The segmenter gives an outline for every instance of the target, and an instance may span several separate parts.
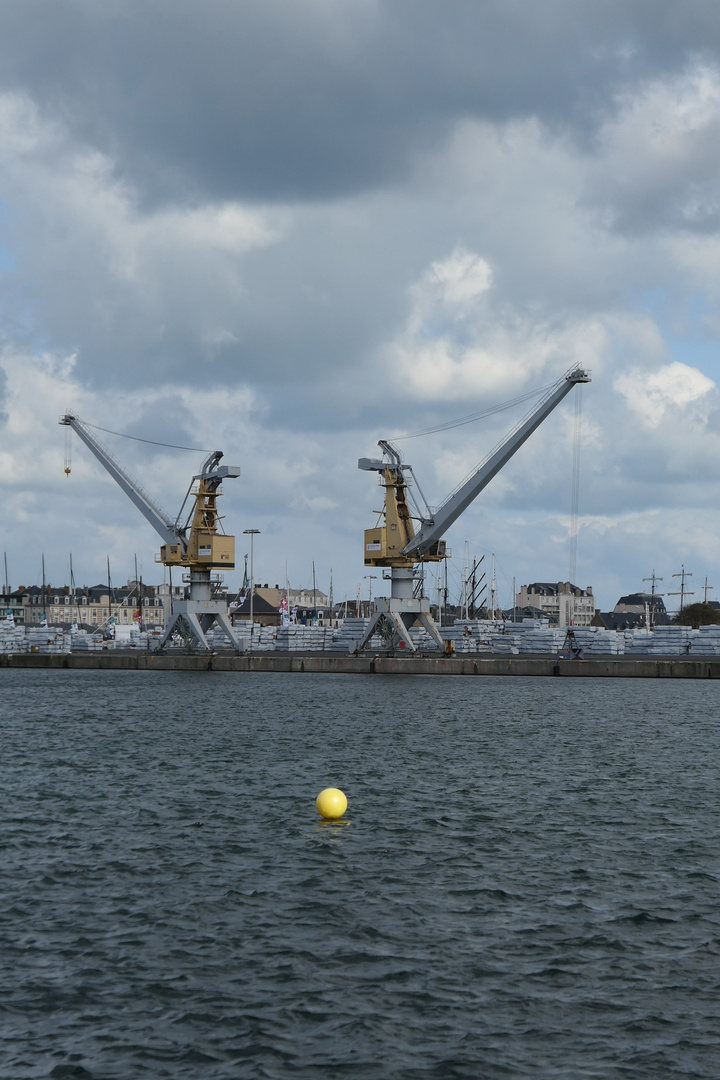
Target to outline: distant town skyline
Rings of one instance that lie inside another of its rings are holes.
[[[696,581],[698,575],[684,569],[669,575],[669,585],[664,588],[664,575],[647,576],[637,587],[627,589],[623,595],[598,597],[592,584],[570,583],[584,592],[588,587],[594,597],[597,610],[611,611],[625,594],[643,594],[661,596],[669,614],[679,611],[681,604],[700,603],[715,599],[715,590],[706,575]],[[567,579],[554,580],[538,576],[528,581],[515,580],[513,585],[502,570],[496,578],[497,608],[508,610],[517,602],[522,607],[521,592],[537,582],[565,584]],[[465,592],[465,573],[473,568],[459,560],[449,558],[448,603],[454,606],[462,605]],[[351,591],[338,592],[333,582],[333,604],[338,605],[346,599],[354,603],[358,597],[366,604],[371,597],[370,575],[365,574]],[[6,552],[9,590],[38,587],[42,582],[42,555],[35,581],[31,575],[22,580],[12,575],[13,555]],[[139,561],[138,576],[149,587],[169,584],[167,570],[154,562],[147,571]],[[71,566],[67,555],[64,579],[51,576],[50,567],[59,564],[45,559],[45,585],[54,591],[71,586]],[[107,586],[107,568],[104,575],[91,580],[84,575],[83,568],[74,564],[72,574],[78,594],[84,589]],[[121,567],[111,568],[111,588],[120,591],[136,582],[134,561],[124,574]],[[442,569],[432,568],[426,580],[425,593],[437,604],[439,593],[444,593],[444,577]],[[256,579],[255,588],[264,592],[285,591],[286,583],[282,575],[270,573]],[[242,592],[243,570],[241,558],[235,573],[224,575],[224,586],[231,597]],[[291,591],[303,594],[302,604],[309,604],[312,593],[312,568],[304,581],[287,580]],[[316,574],[316,591],[325,605],[330,592],[330,581]],[[490,604],[490,580],[488,575],[484,591],[477,589],[483,603],[476,603],[476,607]],[[374,596],[383,595],[378,591],[379,575],[373,575]],[[4,564],[0,568],[0,592],[5,589]],[[479,567],[478,579],[486,564],[484,560]],[[172,584],[177,588],[179,579],[176,573]]]

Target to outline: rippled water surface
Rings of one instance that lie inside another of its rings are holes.
[[[710,682],[3,670],[0,674],[1,745],[0,1074],[12,1080],[40,1077],[311,1078],[654,1078],[720,1077],[720,686]],[[313,799],[325,786],[340,786],[350,799],[346,818],[337,824],[319,821]]]

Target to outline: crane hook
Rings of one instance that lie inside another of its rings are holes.
[[[72,429],[68,426],[66,428],[65,437],[64,470],[66,477],[69,477],[71,470],[71,441]]]

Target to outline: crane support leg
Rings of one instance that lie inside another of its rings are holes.
[[[444,650],[444,642],[435,623],[431,617],[429,600],[424,597],[414,597],[413,592],[413,575],[412,570],[396,568],[391,568],[391,598],[378,598],[371,621],[358,647],[360,651],[365,648],[383,620],[393,628],[393,645],[397,646],[401,641],[409,651],[415,652],[416,648],[408,632],[415,622],[420,622],[438,649]]]
[[[188,629],[195,645],[205,650],[211,650],[205,634],[215,623],[222,630],[230,645],[238,652],[244,652],[244,644],[236,635],[223,604],[190,600],[175,602],[173,614],[165,633],[157,648],[161,651],[178,628],[178,624],[184,623]],[[216,610],[208,610],[209,606]]]
[[[234,649],[239,652],[244,652],[244,644],[236,635],[230,619],[227,614],[222,613],[216,616],[216,621],[219,627],[224,631],[225,635],[229,640]]]
[[[440,633],[436,624],[428,612],[422,612],[417,617],[418,620],[425,629],[429,635],[435,642],[439,649],[445,650],[445,642]]]
[[[192,612],[186,612],[183,617],[190,630],[192,636],[195,640],[202,648],[207,649],[211,648],[206,638],[205,633],[209,626],[202,626],[206,620],[198,617],[196,613]]]
[[[380,599],[376,602],[375,610],[370,623],[358,647],[359,651],[366,647],[383,622],[389,623],[393,630],[392,642],[394,647],[398,646],[401,640],[409,651],[415,652],[416,648],[409,634],[410,629],[417,621],[423,626],[438,649],[444,649],[445,644],[434,621],[427,610],[421,607],[422,601],[416,599],[413,610],[392,610],[389,606],[393,601]]]
[[[369,625],[358,647],[360,651],[365,648],[373,636],[379,629],[382,623],[388,623],[393,631],[392,643],[395,647],[401,640],[407,649],[414,652],[416,650],[408,631],[410,626],[414,623],[416,617],[412,616],[411,620],[406,624],[398,613],[390,612],[382,605],[383,601],[378,601]]]

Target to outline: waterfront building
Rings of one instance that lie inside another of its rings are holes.
[[[624,630],[636,628],[651,627],[668,624],[670,620],[663,601],[659,595],[643,592],[638,592],[621,596],[612,612],[597,612],[594,621],[594,625],[616,630]]]
[[[73,591],[67,586],[59,588],[46,586],[44,592],[41,586],[22,586],[2,596],[3,609],[0,618],[6,617],[6,612],[11,610],[13,621],[19,626],[42,626],[44,621],[53,626],[70,626],[74,623],[89,630],[108,628],[111,624],[133,626],[139,623],[138,611],[142,613],[142,621],[147,630],[166,626],[171,600],[169,585],[155,586],[129,582],[127,586],[109,589],[107,585],[77,588]],[[183,598],[185,591],[183,587],[173,587],[172,594],[176,599]]]
[[[288,598],[290,608],[311,608],[326,609],[328,605],[328,596],[324,592],[317,588],[313,591],[312,587],[300,589],[290,587],[282,588],[276,584],[271,588],[268,584],[262,585],[255,584],[255,595],[260,596],[273,607],[279,609],[282,600]]]
[[[266,585],[255,585],[255,598],[261,597],[273,608],[280,610],[283,602],[287,600],[288,611],[293,621],[302,624],[322,623],[331,617],[328,604],[328,596],[320,589],[311,587],[300,589],[290,587],[282,588],[277,584],[272,587]]]
[[[272,605],[256,590],[252,598],[252,622],[261,626],[281,626],[281,611]],[[251,597],[249,591],[238,606],[230,605],[230,616],[232,624],[249,621],[251,616]]]
[[[542,617],[547,618],[550,624],[561,627],[572,626],[590,626],[595,613],[595,600],[590,585],[585,590],[568,582],[536,582],[528,585],[523,585],[515,600],[517,608],[531,608],[542,613]]]

